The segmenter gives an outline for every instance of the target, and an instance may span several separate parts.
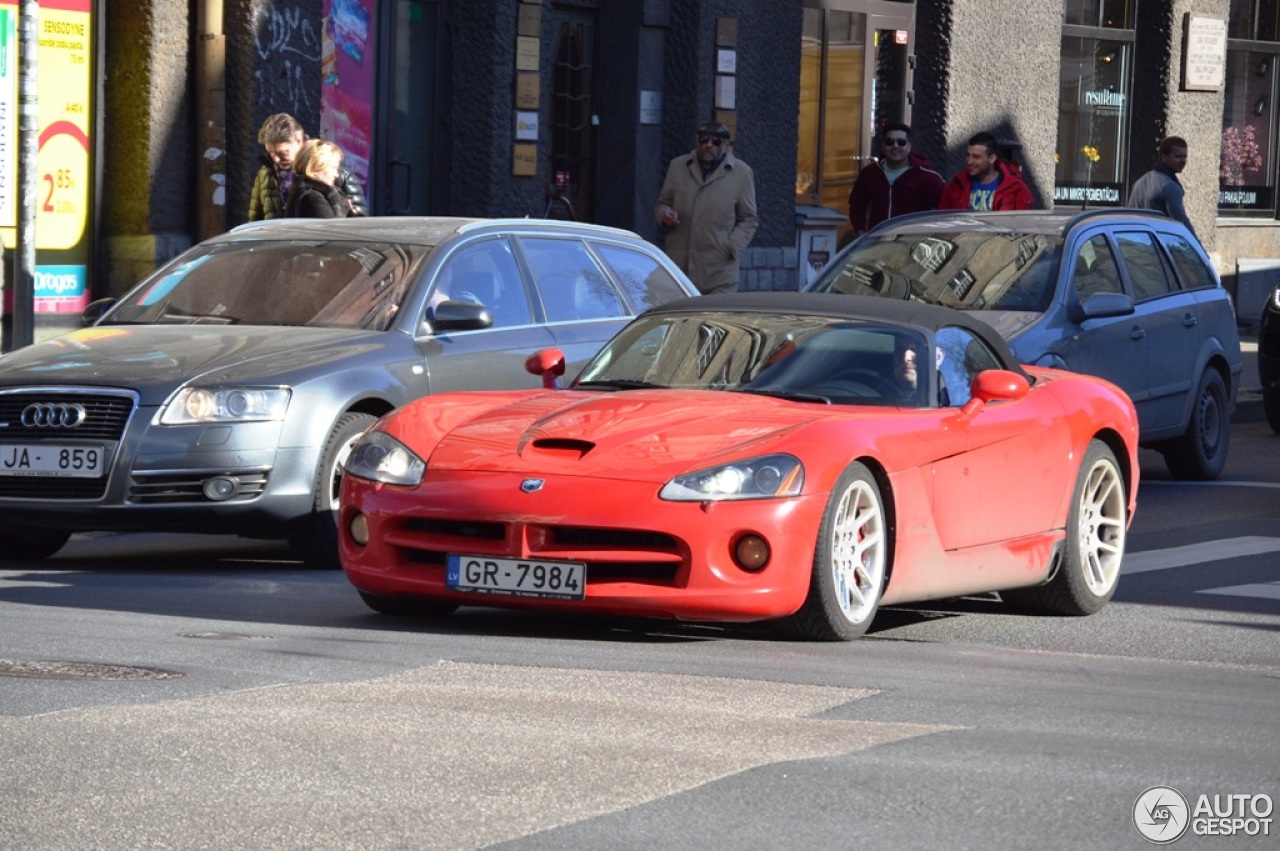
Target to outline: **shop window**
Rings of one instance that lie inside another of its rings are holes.
[[[848,213],[848,194],[859,169],[868,162],[863,147],[866,14],[805,8],[802,41],[800,108],[795,190],[797,203],[817,204]]]
[[[1057,147],[1055,151],[1055,204],[1062,206],[1121,206],[1127,194],[1125,185],[1134,32],[1075,26],[1065,27],[1062,39]],[[1082,5],[1123,7],[1127,18],[1127,5],[1123,3],[1068,3],[1068,7]]]
[[[1232,0],[1230,9],[1220,168],[1219,210],[1225,215],[1252,216],[1272,216],[1276,213],[1277,135],[1280,129],[1275,107],[1280,71],[1280,0]]]
[[[1133,29],[1134,0],[1066,0],[1064,7],[1064,23],[1068,25],[1122,29]]]

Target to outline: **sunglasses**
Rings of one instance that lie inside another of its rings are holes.
[[[703,135],[698,135],[697,139],[698,145],[705,145],[709,143],[718,148],[722,146],[726,140],[719,136]]]
[[[909,139],[905,138],[886,138],[884,143],[888,146],[904,147],[909,144]]]

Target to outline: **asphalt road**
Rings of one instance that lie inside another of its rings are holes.
[[[1093,618],[1063,619],[1011,615],[991,596],[883,610],[867,638],[844,645],[778,641],[767,629],[557,618],[468,608],[438,623],[382,617],[369,612],[339,574],[302,570],[279,545],[177,536],[80,535],[53,561],[5,565],[0,582],[0,848],[437,849],[1144,848],[1133,814],[1138,797],[1153,786],[1172,786],[1194,811],[1199,799],[1256,807],[1280,797],[1280,566],[1280,441],[1259,421],[1237,422],[1228,473],[1216,484],[1171,483],[1154,453],[1143,455],[1143,482],[1123,579],[1113,603]],[[1184,834],[1175,848],[1276,848],[1274,820],[1268,836]]]

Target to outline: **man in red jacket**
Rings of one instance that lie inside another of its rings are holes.
[[[990,210],[1030,210],[1033,203],[1031,192],[1016,169],[998,159],[996,139],[990,133],[981,132],[968,139],[966,167],[955,175],[943,191],[938,209],[985,211]]]
[[[879,162],[868,165],[860,171],[849,198],[850,219],[854,236],[859,235],[893,216],[934,209],[938,203],[944,184],[942,176],[930,168],[928,160],[911,152],[910,126],[897,122],[885,123],[881,133],[882,157]]]

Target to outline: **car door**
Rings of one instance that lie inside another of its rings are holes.
[[[445,299],[477,302],[487,307],[494,321],[491,327],[477,330],[441,333],[420,338],[418,342],[433,393],[466,390],[532,388],[541,386],[541,380],[524,370],[524,361],[536,350],[556,345],[545,325],[535,322],[528,291],[511,240],[503,235],[473,240],[456,249],[441,266],[429,290],[427,316],[429,321],[433,306]]]
[[[1070,476],[1074,474],[1064,462],[1068,438],[1061,406],[1033,390],[1023,399],[988,403],[971,418],[960,418],[959,407],[969,400],[969,386],[980,371],[1002,367],[995,355],[973,333],[961,327],[944,327],[936,333],[935,363],[940,386],[947,388],[946,402],[956,409],[956,418],[949,427],[964,434],[964,451],[934,463],[936,529],[944,549],[957,550],[1038,534],[1054,527],[1058,502]]]
[[[628,322],[632,313],[623,295],[583,241],[577,237],[521,236],[519,242],[522,255],[530,272],[539,306],[555,344],[565,353],[567,377],[575,376],[592,356]]]
[[[1198,383],[1197,362],[1202,346],[1203,332],[1200,327],[1200,308],[1193,293],[1182,289],[1169,261],[1159,247],[1154,233],[1142,228],[1115,231],[1114,238],[1135,303],[1135,320],[1141,323],[1146,333],[1147,357],[1145,397],[1138,409],[1141,428],[1146,431],[1180,425],[1188,394],[1194,391]]]
[[[1148,336],[1143,317],[1133,313],[1083,318],[1079,308],[1089,296],[1100,293],[1128,294],[1112,244],[1104,233],[1100,231],[1077,243],[1068,255],[1068,300],[1074,300],[1069,315],[1075,318],[1071,332],[1063,338],[1056,352],[1069,370],[1105,378],[1124,389],[1133,399],[1140,412],[1148,396],[1147,389]]]

